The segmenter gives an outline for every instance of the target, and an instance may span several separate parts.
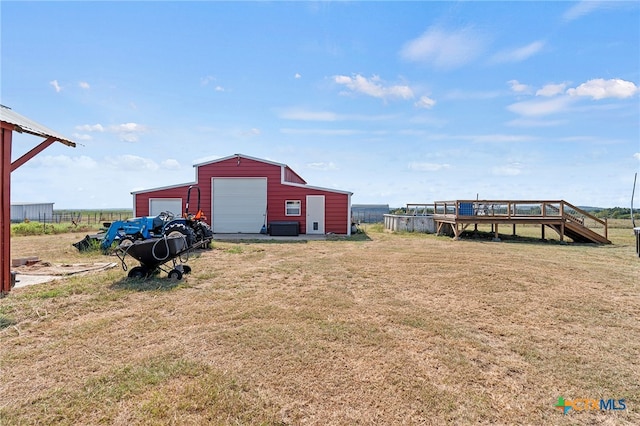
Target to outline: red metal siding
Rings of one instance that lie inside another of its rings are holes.
[[[303,179],[296,173],[288,167],[285,167],[284,180],[286,182],[302,184],[307,184],[307,182]]]
[[[350,226],[348,222],[349,194],[339,193],[301,186],[282,184],[282,167],[276,164],[267,163],[243,157],[234,157],[225,160],[197,166],[196,175],[197,184],[201,191],[201,207],[206,217],[211,219],[212,197],[212,178],[254,177],[267,178],[267,218],[269,222],[278,221],[298,221],[300,225],[300,233],[306,233],[306,195],[325,195],[325,233],[347,234]],[[136,194],[135,200],[136,216],[149,215],[149,198],[183,198],[183,211],[189,184],[181,187],[162,189]],[[285,200],[301,200],[301,216],[285,216]],[[285,181],[304,184],[304,180],[289,168],[285,167]],[[192,191],[192,199],[190,203],[190,209],[195,211],[197,200],[195,191]]]
[[[190,185],[185,185],[185,186],[161,189],[148,192],[140,193],[136,194],[134,202],[135,212],[135,216],[140,217],[149,215],[150,199],[161,198],[178,198],[182,199],[182,211],[173,213],[177,215],[181,215],[184,213],[186,201],[187,192]],[[195,213],[197,208],[197,192],[194,190],[191,191],[190,210],[191,212]]]

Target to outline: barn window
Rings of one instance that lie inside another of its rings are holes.
[[[285,208],[286,216],[300,216],[301,214],[301,201],[299,200],[287,200],[285,203]]]

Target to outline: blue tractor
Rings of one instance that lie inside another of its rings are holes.
[[[200,208],[200,192],[198,187],[191,186],[188,190],[186,208],[183,217],[177,217],[171,212],[162,212],[157,216],[140,217],[109,223],[104,223],[105,232],[93,235],[88,235],[82,240],[73,244],[79,251],[89,250],[93,245],[93,241],[100,241],[100,249],[106,254],[110,252],[114,245],[121,246],[130,244],[138,240],[143,240],[179,234],[183,236],[188,248],[207,247],[213,238],[213,232],[208,224]],[[198,190],[198,212],[194,214],[189,214],[189,200],[192,187]]]

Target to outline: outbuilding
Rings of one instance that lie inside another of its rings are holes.
[[[32,221],[47,222],[52,221],[53,215],[53,207],[54,203],[11,203],[11,209],[10,216],[11,222],[22,222],[26,220]]]
[[[351,235],[351,192],[308,185],[305,180],[285,164],[238,154],[230,156],[194,165],[196,172],[196,182],[132,192],[134,199],[134,216],[153,216],[167,210],[177,214],[184,213],[189,202],[189,213],[196,213],[198,199],[200,195],[200,207],[215,233],[241,233],[256,234],[268,228],[271,235],[298,234],[332,234]],[[189,201],[187,197],[190,187],[197,187],[200,191],[191,191]]]

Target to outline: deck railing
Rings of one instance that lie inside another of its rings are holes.
[[[598,218],[583,210],[563,200],[454,200],[450,201],[437,201],[432,205],[435,216],[443,215],[449,218],[462,219],[467,219],[471,216],[482,216],[489,220],[493,218],[500,219],[522,219],[531,218],[550,219],[563,218],[567,221],[592,229],[602,229],[604,232],[603,236],[608,239],[608,231],[607,220]]]

